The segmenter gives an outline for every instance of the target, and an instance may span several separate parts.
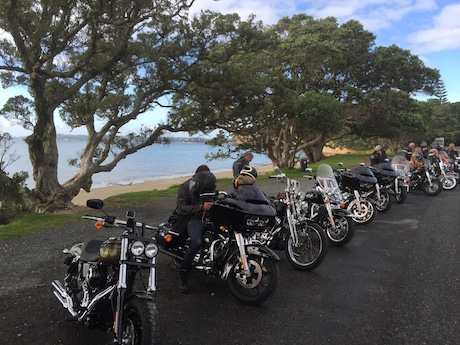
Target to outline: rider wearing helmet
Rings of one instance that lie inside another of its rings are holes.
[[[185,254],[179,269],[179,290],[184,293],[189,292],[189,287],[187,284],[187,274],[192,265],[193,259],[201,247],[203,239],[204,229],[201,218],[203,213],[211,208],[213,203],[202,198],[200,194],[215,191],[216,185],[216,177],[210,171],[206,165],[202,165],[197,168],[194,176],[180,185],[178,191],[176,207],[170,220],[174,230],[185,236],[190,236],[190,245]]]
[[[235,178],[234,183],[234,187],[237,188],[242,185],[251,185],[255,183],[256,182],[257,174],[257,170],[249,165],[245,165],[241,170],[238,176]]]

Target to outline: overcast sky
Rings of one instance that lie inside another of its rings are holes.
[[[315,18],[336,17],[340,25],[351,19],[357,20],[362,23],[365,29],[372,32],[376,37],[376,45],[381,46],[388,46],[394,44],[404,49],[408,49],[423,60],[428,67],[438,69],[445,84],[450,102],[460,102],[460,1],[410,0],[330,0],[326,1],[308,0],[197,0],[191,12],[197,12],[208,9],[212,11],[223,13],[238,13],[242,20],[246,20],[249,15],[253,14],[266,25],[274,24],[283,17],[290,16],[300,13],[305,13]],[[0,116],[0,131],[8,132],[14,136],[21,136],[31,134],[16,126],[12,126]],[[10,96],[14,95],[15,90],[4,90],[0,95],[0,107]],[[151,123],[147,123],[147,118],[141,119],[140,123],[147,125],[153,125],[164,118],[164,111]],[[58,133],[69,133],[68,129],[61,123],[57,122]],[[74,132],[74,134],[84,134],[84,132]]]

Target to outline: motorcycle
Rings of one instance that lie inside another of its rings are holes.
[[[450,159],[447,155],[447,153],[442,153],[435,150],[430,150],[430,163],[431,161],[430,171],[434,176],[440,180],[443,186],[443,189],[448,190],[453,190],[457,185],[457,181],[458,175],[454,172],[447,172],[447,161],[450,161]]]
[[[355,231],[355,223],[352,219],[356,216],[344,207],[342,193],[336,180],[332,168],[327,164],[320,164],[317,170],[317,176],[308,175],[304,177],[315,179],[315,186],[306,193],[303,199],[305,201],[302,208],[307,218],[317,223],[325,230],[329,243],[336,246],[343,246],[350,242],[354,235]],[[312,169],[307,170],[311,173]]]
[[[326,236],[322,228],[318,224],[308,221],[301,216],[300,209],[300,185],[298,181],[286,178],[286,188],[284,193],[280,193],[277,197],[270,198],[272,206],[276,209],[275,223],[271,228],[255,236],[256,240],[274,250],[284,250],[289,263],[295,268],[299,270],[309,271],[314,269],[321,265],[325,258],[327,253],[327,243]]]
[[[203,193],[199,196],[214,203],[210,210],[204,213],[202,219],[205,229],[203,244],[200,251],[195,257],[193,263],[193,269],[200,271],[227,281],[230,290],[233,296],[243,304],[250,305],[259,305],[271,296],[276,290],[278,279],[278,267],[277,263],[280,259],[276,253],[259,242],[253,239],[253,234],[264,231],[272,226],[275,216],[275,211],[270,205],[268,200],[259,188],[255,186],[242,186],[237,188],[233,196],[225,192],[209,193]],[[175,231],[170,223],[166,222],[159,225],[159,230],[155,235],[159,245],[160,252],[172,257],[174,264],[178,269],[191,240],[186,236]],[[250,188],[251,199],[238,191],[243,188]]]
[[[51,283],[54,288],[53,293],[70,314],[65,320],[83,323],[92,329],[97,328],[106,332],[114,332],[114,344],[159,344],[161,339],[160,315],[155,300],[156,291],[155,274],[155,261],[159,249],[154,238],[147,237],[146,230],[156,230],[156,228],[136,221],[134,212],[128,211],[126,215],[126,220],[120,220],[106,214],[103,210],[103,201],[96,199],[87,200],[87,207],[103,211],[105,215],[101,217],[95,216],[83,216],[84,219],[95,221],[96,230],[105,227],[114,227],[124,229],[123,234],[118,237],[112,237],[106,240],[92,239],[74,245],[69,249],[63,249],[66,256],[64,262],[68,267],[63,284],[58,279]],[[138,287],[135,283],[141,279],[142,288]],[[149,273],[146,282],[144,276],[145,270]]]
[[[375,217],[376,211],[374,198],[372,198],[377,180],[369,168],[362,165],[352,169],[347,169],[341,168],[334,171],[334,174],[341,190],[342,190],[346,209],[352,212],[356,216],[352,219],[359,224],[369,224]],[[343,164],[339,163],[339,166],[343,167]]]
[[[425,159],[424,163],[421,167],[411,170],[409,186],[410,190],[419,190],[423,191],[426,195],[431,196],[435,196],[442,192],[443,186],[440,180],[433,175],[430,171],[430,162]]]
[[[397,173],[389,162],[382,162],[377,164],[376,164],[369,167],[372,172],[377,179],[376,190],[373,194],[375,202],[376,209],[381,212],[386,212],[390,209],[392,205],[392,201],[391,196],[396,194],[393,189],[396,182]]]
[[[391,163],[393,167],[397,174],[393,187],[394,195],[396,201],[400,204],[404,203],[407,198],[407,195],[409,191],[410,173],[410,168],[409,163],[405,157],[401,155],[393,156]]]

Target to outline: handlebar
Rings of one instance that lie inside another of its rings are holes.
[[[129,223],[128,221],[116,219],[115,217],[111,216],[100,217],[96,216],[86,215],[81,217],[84,219],[92,220],[96,222],[101,222],[104,226],[108,227],[112,226],[122,228],[126,228],[130,226],[132,227],[132,223]],[[150,230],[156,231],[160,229],[159,228],[155,226],[148,225],[144,223],[138,222],[136,222],[135,225],[138,228],[144,228]]]

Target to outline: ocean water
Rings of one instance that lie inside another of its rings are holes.
[[[206,161],[205,154],[217,151],[204,143],[178,142],[173,142],[167,145],[155,144],[145,148],[129,156],[123,160],[110,172],[100,173],[93,175],[93,188],[99,188],[114,185],[137,183],[159,179],[164,179],[187,176],[191,176],[199,165],[204,164],[208,165],[213,173],[231,171],[234,159]],[[58,181],[63,184],[77,173],[79,168],[68,166],[68,160],[77,157],[84,147],[86,142],[78,139],[57,139],[59,156],[58,171]],[[30,176],[26,183],[31,190],[35,185],[32,176],[32,166],[29,159],[27,146],[22,138],[14,138],[14,143],[9,153],[15,152],[20,158],[4,170],[11,176],[14,172],[27,171]],[[265,155],[254,154],[254,158],[250,165],[254,166],[272,163]]]

